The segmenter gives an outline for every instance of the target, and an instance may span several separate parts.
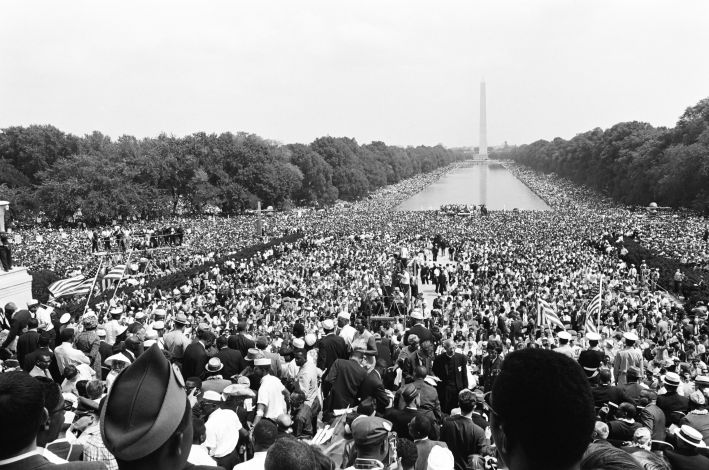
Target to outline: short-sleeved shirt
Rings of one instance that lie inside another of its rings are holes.
[[[208,448],[211,456],[219,458],[230,454],[235,449],[239,439],[239,430],[243,428],[237,415],[234,411],[226,409],[216,409],[209,417],[205,424],[206,432],[206,439],[203,445]]]
[[[287,406],[282,392],[285,388],[279,379],[271,375],[267,375],[262,378],[257,397],[257,403],[265,405],[266,409],[264,417],[270,419],[275,420],[282,414],[287,413]]]

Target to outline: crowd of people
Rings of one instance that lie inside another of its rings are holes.
[[[244,260],[225,260],[168,291],[139,286],[83,312],[65,313],[61,299],[45,305],[5,305],[1,328],[0,418],[3,428],[0,470],[23,460],[61,462],[81,468],[181,468],[187,465],[233,468],[414,468],[418,469],[525,468],[662,468],[674,470],[708,468],[709,330],[706,305],[687,306],[660,288],[651,269],[622,261],[619,249],[599,250],[596,243],[612,234],[627,234],[656,251],[668,246],[668,256],[695,261],[702,249],[702,219],[682,212],[656,216],[616,204],[587,189],[507,163],[506,167],[551,205],[550,211],[490,211],[487,216],[449,217],[436,211],[396,211],[397,204],[441,176],[442,170],[386,187],[364,200],[328,208],[277,213],[267,220],[269,237],[300,230],[304,237]],[[171,258],[170,271],[196,266],[203,257],[221,257],[260,240],[250,216],[165,222],[185,229],[183,245],[145,249],[143,256]],[[18,264],[69,269],[92,263],[91,240],[82,232],[51,231],[55,246],[27,233],[21,236],[38,244],[17,245]],[[676,238],[677,229],[695,234]]]

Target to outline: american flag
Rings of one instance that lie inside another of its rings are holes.
[[[602,300],[601,285],[599,281],[598,289],[592,287],[591,294],[595,294],[587,306],[586,311],[585,328],[587,332],[592,332],[597,333],[598,331],[597,322],[600,322],[600,316]]]
[[[537,299],[538,305],[538,311],[537,322],[539,326],[547,325],[551,326],[553,325],[565,330],[565,326],[559,317],[553,305],[546,301],[540,298]]]
[[[50,285],[48,288],[53,297],[57,298],[66,296],[77,295],[87,295],[90,291],[98,270],[98,265],[88,271],[86,275],[82,275],[58,281]]]
[[[103,290],[113,287],[115,282],[120,280],[124,275],[126,270],[127,264],[120,264],[115,266],[109,271],[106,274],[102,279],[101,284]]]

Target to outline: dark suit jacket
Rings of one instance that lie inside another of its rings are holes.
[[[610,402],[620,405],[623,402],[633,403],[632,399],[626,395],[624,391],[620,387],[609,385],[600,385],[592,388],[592,392],[595,406],[600,407]]]
[[[433,372],[441,381],[438,386],[440,390],[450,387],[455,387],[458,391],[468,387],[467,364],[467,359],[463,354],[455,353],[451,359],[444,353],[436,357],[433,364]],[[448,367],[449,363],[452,368],[449,374]]]
[[[41,335],[35,330],[23,333],[18,337],[17,346],[17,359],[22,366],[25,362],[25,357],[30,353],[34,351],[38,348],[38,341]]]
[[[323,382],[323,392],[326,396],[325,402],[323,408],[324,411],[331,411],[335,409],[340,409],[355,405],[358,400],[360,389],[367,375],[366,371],[359,363],[349,359],[337,359],[332,365]]]
[[[232,335],[228,338],[227,343],[228,347],[237,350],[242,353],[242,357],[246,357],[248,353],[248,349],[255,348],[255,342],[246,337],[243,333],[239,333],[235,335]]]
[[[29,457],[6,465],[0,465],[0,470],[34,470],[38,469],[67,470],[106,470],[106,466],[101,462],[71,462],[64,464],[53,464],[43,456],[37,455],[33,455]]]
[[[428,439],[423,439],[415,442],[417,449],[417,458],[414,469],[417,470],[427,470],[428,466],[428,458],[432,448],[435,446],[439,446],[447,448],[447,444],[445,442],[432,440]]]
[[[438,395],[436,388],[427,383],[422,379],[417,379],[411,383],[419,390],[419,409],[431,411],[436,422],[440,422],[442,418],[442,414]],[[405,408],[405,404],[401,396],[400,390],[398,390],[395,395],[394,404],[397,409],[401,409]]]
[[[392,423],[392,430],[397,433],[397,437],[413,440],[409,432],[408,425],[413,418],[423,413],[419,410],[406,408],[401,410],[392,408],[384,413],[383,417]]]
[[[220,373],[226,380],[239,373],[246,368],[247,364],[239,350],[233,349],[227,347],[220,349],[216,356],[221,360],[224,367]]]
[[[376,402],[376,408],[378,412],[383,413],[386,408],[389,400],[379,372],[375,369],[368,374],[363,381],[358,393],[358,398],[361,400],[370,397]]]
[[[444,420],[441,430],[441,440],[446,442],[454,457],[455,465],[455,470],[467,470],[467,466],[468,456],[475,454],[480,454],[487,445],[484,430],[473,423],[471,419],[459,415],[452,416]]]
[[[11,326],[9,334],[5,341],[0,345],[0,349],[4,349],[13,342],[16,337],[20,335],[23,330],[27,327],[29,319],[33,316],[28,310],[24,309],[15,312],[10,320]]]
[[[348,355],[347,346],[345,341],[341,336],[333,334],[329,334],[321,338],[318,344],[318,356],[316,366],[323,371],[327,371],[337,359],[347,359]]]
[[[192,377],[201,377],[205,371],[205,367],[208,362],[209,358],[203,345],[199,342],[195,342],[186,347],[184,352],[182,368],[182,374],[185,379]]]
[[[673,413],[673,411],[679,411],[685,414],[688,410],[689,401],[687,397],[682,396],[673,391],[673,392],[658,396],[657,401],[657,406],[662,409],[665,415],[666,422],[668,425],[673,424],[678,425],[682,417],[682,416],[677,413]]]
[[[672,469],[673,470],[706,470],[709,466],[709,458],[699,454],[685,455],[675,451],[669,450],[665,450],[664,455],[670,464]]]
[[[652,440],[666,441],[666,421],[664,413],[656,404],[650,404],[639,411],[637,421],[652,431]]]

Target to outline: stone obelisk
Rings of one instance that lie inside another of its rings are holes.
[[[488,160],[488,151],[486,129],[486,85],[484,80],[480,84],[480,124],[479,147],[478,158],[481,160]]]

